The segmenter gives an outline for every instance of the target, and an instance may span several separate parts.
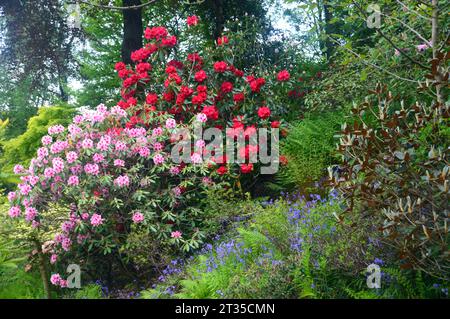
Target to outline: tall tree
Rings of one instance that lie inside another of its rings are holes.
[[[62,0],[43,0],[39,1],[23,0],[0,0],[0,21],[3,30],[2,34],[3,42],[0,48],[0,61],[2,70],[7,73],[8,81],[0,82],[0,92],[7,94],[0,100],[0,108],[11,120],[11,127],[16,131],[18,127],[24,129],[29,116],[35,114],[37,107],[43,104],[53,104],[59,101],[67,102],[70,98],[67,86],[70,77],[74,71],[75,66],[72,53],[72,49],[80,35],[77,29],[70,28],[67,23],[68,14],[65,9]]]

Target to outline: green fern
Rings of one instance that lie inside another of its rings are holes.
[[[300,265],[294,269],[293,274],[293,280],[294,284],[298,287],[299,293],[299,298],[315,298],[317,297],[316,293],[314,289],[314,279],[311,270],[310,260],[311,256],[309,249],[305,249],[303,253],[300,258]]]
[[[210,276],[206,276],[199,280],[194,278],[194,280],[190,279],[182,280],[180,283],[183,289],[179,293],[175,295],[177,298],[186,299],[209,299],[213,297],[214,293],[214,286],[217,286],[211,280]]]
[[[339,113],[328,113],[320,116],[307,118],[297,123],[293,124],[288,136],[282,146],[281,153],[287,156],[288,160],[288,166],[277,175],[277,182],[285,187],[302,186],[310,184],[314,181],[318,180],[326,174],[326,168],[339,160],[335,156],[335,144],[334,135],[338,131],[343,120],[343,116]]]
[[[272,245],[273,246],[271,242],[266,236],[259,232],[258,231],[248,230],[241,228],[239,229],[238,230],[239,234],[245,246],[248,247],[252,248],[252,250],[256,252],[260,252],[262,251],[262,247],[273,248]]]
[[[103,297],[101,286],[100,286],[96,284],[90,284],[83,287],[74,294],[74,298],[77,299],[102,299]]]
[[[380,299],[380,296],[373,291],[364,290],[362,291],[355,291],[347,287],[344,287],[343,289],[351,298],[356,299]]]

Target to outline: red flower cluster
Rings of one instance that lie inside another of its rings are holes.
[[[278,121],[272,121],[271,123],[271,127],[274,128],[279,128],[280,126],[280,122]]]
[[[221,92],[225,94],[231,92],[233,89],[233,84],[230,82],[223,82],[221,86]]]
[[[248,174],[252,172],[253,170],[253,164],[251,163],[247,164],[242,164],[240,165],[241,171],[244,174]]]
[[[198,24],[199,20],[200,19],[196,16],[195,15],[191,16],[188,16],[187,18],[187,22],[188,26],[196,26]]]
[[[202,111],[207,117],[208,119],[213,120],[218,120],[219,116],[219,112],[216,106],[212,105],[213,106],[205,106]]]
[[[167,29],[163,27],[155,27],[151,28],[146,28],[144,35],[145,39],[149,40],[153,39],[158,40],[160,40],[167,37],[168,33]]]
[[[286,156],[285,155],[281,155],[279,159],[280,160],[280,164],[283,166],[289,165],[288,164],[288,160]]]
[[[207,75],[205,71],[203,70],[201,70],[197,72],[196,73],[194,76],[195,81],[200,83],[206,80],[207,79]]]
[[[219,61],[214,63],[214,71],[217,73],[223,73],[227,70],[228,66],[226,62],[222,61]]]
[[[256,93],[260,92],[261,87],[266,83],[266,80],[263,78],[256,78],[252,76],[247,76],[246,80],[250,85],[251,91]]]
[[[158,100],[158,96],[156,94],[152,93],[151,93],[146,96],[146,103],[150,105],[156,105],[156,104]]]
[[[238,136],[242,134],[248,139],[257,133],[258,122],[262,120],[265,127],[279,128],[281,124],[276,120],[270,120],[273,112],[269,107],[264,105],[255,110],[251,108],[253,103],[261,103],[266,97],[247,94],[248,91],[263,94],[272,94],[272,84],[262,91],[267,82],[265,78],[251,75],[245,77],[245,81],[249,84],[249,89],[242,86],[242,82],[239,78],[234,82],[232,75],[238,78],[244,77],[245,72],[227,63],[226,57],[221,61],[214,61],[211,69],[206,66],[203,59],[197,52],[188,53],[185,61],[173,60],[164,62],[168,55],[160,55],[149,58],[152,54],[160,50],[165,50],[177,44],[176,36],[170,36],[164,27],[154,27],[145,29],[145,38],[150,41],[143,48],[133,52],[132,57],[136,63],[134,67],[127,66],[119,61],[114,67],[123,82],[121,95],[123,99],[117,104],[124,109],[132,108],[132,116],[126,127],[130,128],[142,125],[149,126],[147,120],[152,115],[147,113],[155,111],[159,114],[167,112],[174,115],[176,121],[181,122],[200,112],[206,115],[208,125],[223,129],[230,120],[232,124],[232,130],[227,130],[227,135]],[[248,161],[238,167],[241,174],[250,174],[255,168],[255,164],[248,163],[250,156],[257,153],[258,146],[248,145],[238,150],[240,155]],[[215,172],[219,175],[227,174],[231,168],[223,158],[213,157],[219,167]],[[276,77],[276,81],[285,82],[290,80],[290,73],[286,70],[281,70]],[[152,67],[150,60],[161,60],[165,65],[165,72],[159,73],[160,67]],[[150,92],[146,84],[160,76],[165,86],[152,85]],[[188,27],[198,25],[198,17],[191,16],[187,18]],[[229,43],[228,36],[223,36],[217,39],[217,45],[221,46]],[[138,99],[144,97],[145,103],[140,110]],[[249,102],[244,109],[239,106],[245,101]]]
[[[235,103],[239,103],[244,101],[245,99],[245,94],[241,92],[242,93],[237,93],[233,95],[233,99]]]
[[[117,71],[121,71],[125,69],[126,69],[126,67],[125,63],[121,62],[117,62],[115,65],[115,70]]]
[[[203,64],[203,60],[198,53],[190,53],[192,54],[188,54],[187,59],[190,63],[191,61],[191,65],[195,70],[199,70],[202,68]]]
[[[164,47],[172,47],[176,45],[177,41],[177,40],[176,36],[172,36],[165,38],[161,40],[161,45]]]
[[[150,71],[151,71],[152,67],[149,63],[143,62],[136,65],[136,72],[140,74]]]
[[[271,113],[271,111],[268,107],[264,106],[262,107],[260,107],[257,112],[258,116],[262,119],[266,119],[270,117]]]
[[[157,48],[156,47],[156,50],[154,46],[152,46],[148,48],[142,48],[131,53],[131,59],[136,62],[138,61],[142,61],[148,59],[152,53],[156,52]]]
[[[217,170],[218,175],[223,175],[227,173],[228,171],[227,167],[225,166],[220,166]]]
[[[207,99],[207,87],[202,85],[199,85],[197,88],[197,94],[192,96],[192,104],[196,105],[200,105],[204,103]]]
[[[229,42],[229,40],[227,36],[221,36],[223,37],[219,37],[217,40],[217,45],[220,46],[226,44],[230,43]]]
[[[277,76],[277,80],[281,82],[284,82],[289,80],[290,79],[290,75],[288,71],[287,70],[283,70],[279,72]]]

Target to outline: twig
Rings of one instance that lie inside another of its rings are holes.
[[[414,59],[407,54],[400,48],[388,37],[383,33],[380,28],[375,28],[376,32],[378,32],[381,36],[387,40],[389,44],[400,52],[400,54],[404,56],[411,62],[418,65],[424,69],[429,69],[429,67]],[[367,14],[364,11],[359,4],[352,0],[352,2],[366,19],[368,18]]]
[[[395,1],[400,4],[403,8],[405,8],[409,11],[415,14],[420,17],[429,21],[431,21],[431,18],[429,17],[424,16],[418,12],[412,9],[411,9],[406,5],[402,2],[398,0]]]
[[[440,45],[438,49],[438,51],[441,51],[447,44],[450,39],[450,31],[448,34],[447,32],[446,38]]]
[[[329,37],[330,39],[339,45],[346,50],[350,52],[357,57],[364,63],[377,69],[381,71],[391,75],[401,80],[410,82],[415,83],[420,83],[419,81],[413,80],[399,76],[396,74],[377,65],[370,62],[365,61],[359,54],[352,50],[344,46],[341,46],[339,42],[330,36]]]
[[[404,26],[406,27],[415,34],[422,40],[427,44],[429,43],[429,40],[425,39],[420,33],[406,23],[399,19],[395,17],[385,14],[381,12],[380,13],[380,14],[390,19],[394,19],[394,20],[399,22],[400,23]]]

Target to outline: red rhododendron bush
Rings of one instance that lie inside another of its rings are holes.
[[[202,52],[201,48],[193,49],[192,43],[182,44],[163,27],[152,27],[145,30],[146,46],[132,54],[133,65],[116,64],[116,71],[122,80],[121,99],[116,106],[109,108],[103,105],[76,116],[68,127],[51,126],[29,168],[17,165],[14,172],[22,177],[18,190],[9,194],[11,206],[9,213],[12,218],[23,218],[33,226],[36,232],[45,232],[48,221],[42,216],[52,203],[66,210],[67,217],[60,221],[60,231],[43,248],[54,268],[51,282],[63,288],[67,283],[59,274],[69,263],[77,263],[95,277],[108,265],[116,264],[138,272],[137,267],[130,268],[129,252],[138,249],[127,240],[138,233],[152,248],[146,252],[155,264],[161,254],[169,252],[173,254],[198,248],[205,236],[203,229],[205,217],[197,205],[203,189],[210,187],[219,179],[240,180],[243,175],[253,179],[258,173],[259,163],[249,163],[248,158],[259,150],[248,145],[237,150],[248,162],[235,164],[215,150],[209,150],[211,158],[204,161],[207,141],[200,139],[192,142],[188,161],[175,161],[170,153],[182,137],[178,134],[182,129],[192,133],[194,126],[213,127],[223,130],[228,126],[234,134],[243,134],[247,139],[256,134],[257,128],[280,128],[282,124],[283,104],[291,87],[289,71],[277,70],[263,75],[247,74],[233,66],[233,36],[220,37],[215,52]],[[199,21],[190,21],[188,33],[193,31]]]

